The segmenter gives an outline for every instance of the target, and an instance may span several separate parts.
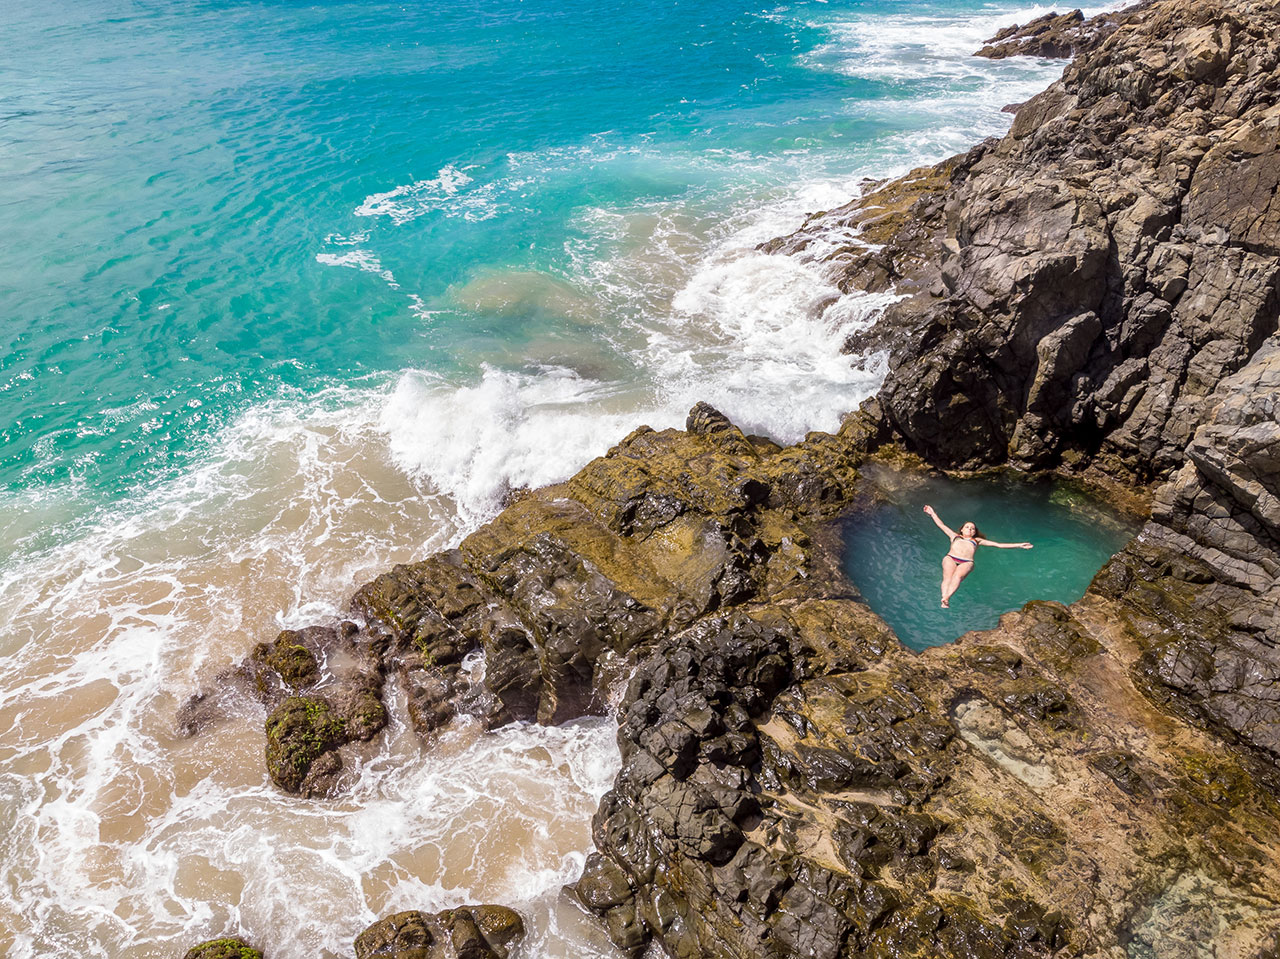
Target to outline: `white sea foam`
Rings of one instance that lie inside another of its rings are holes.
[[[406,223],[432,210],[441,208],[473,181],[467,173],[451,164],[439,170],[436,177],[399,186],[385,192],[368,196],[354,212],[358,217],[388,217],[397,225]]]
[[[0,725],[11,731],[1,746],[0,815],[23,855],[4,864],[11,881],[1,904],[7,955],[137,957],[180,952],[196,941],[237,929],[283,958],[345,953],[362,926],[399,907],[435,910],[479,898],[546,913],[556,890],[579,866],[591,812],[617,768],[611,723],[596,720],[551,730],[516,725],[489,735],[463,726],[430,753],[398,722],[350,796],[333,804],[301,804],[267,785],[261,764],[261,715],[253,711],[192,741],[177,740],[169,730],[174,710],[212,655],[218,668],[279,625],[334,616],[353,581],[390,562],[396,550],[431,550],[412,536],[448,528],[431,510],[431,494],[413,492],[394,469],[359,462],[381,391],[330,397],[331,405],[287,404],[256,411],[236,424],[206,468],[154,493],[149,509],[105,514],[74,542],[6,565],[0,601],[9,629],[27,640],[0,659]],[[274,578],[311,583],[302,594],[269,586]],[[359,543],[362,510],[373,520],[372,540]],[[307,610],[303,594],[321,601]]]
[[[528,913],[546,911],[560,886],[580,872],[589,816],[618,769],[611,722],[594,719],[551,730],[517,725],[487,735],[462,728],[432,753],[404,752],[363,779],[352,795],[333,803],[300,803],[226,765],[207,768],[193,786],[182,785],[202,759],[183,749],[134,751],[150,738],[144,706],[159,695],[159,676],[135,678],[126,703],[77,727],[51,750],[55,767],[43,777],[56,794],[42,796],[35,782],[11,773],[0,782],[17,815],[11,839],[28,839],[36,860],[18,866],[12,908],[27,921],[13,924],[12,957],[73,955],[130,956],[180,951],[193,942],[237,928],[275,956],[344,955],[356,933],[380,916],[409,907],[431,911],[477,901],[501,901]],[[145,831],[120,830],[130,811],[112,807],[109,797],[134,790],[142,796]],[[242,726],[213,733],[234,764],[236,739],[252,739],[254,730]],[[80,754],[96,753],[89,775],[74,767]],[[146,917],[146,935],[135,939],[132,919]]]
[[[806,62],[820,70],[834,62],[839,73],[898,84],[932,80],[939,81],[974,80],[988,82],[1040,82],[1061,72],[1063,62],[1022,58],[1000,61],[987,61],[971,56],[998,30],[1013,23],[1025,23],[1057,9],[1049,6],[1036,5],[989,10],[977,15],[944,13],[868,15],[849,19],[819,21],[812,24],[827,31],[831,39],[805,56]],[[1083,10],[1086,17],[1117,8],[1123,4],[1110,4]],[[976,92],[972,89],[955,91],[960,94]]]
[[[384,408],[381,423],[398,466],[452,497],[464,526],[474,526],[497,511],[505,494],[512,489],[540,486],[563,479],[641,422],[660,428],[676,424],[684,415],[679,409],[648,407],[622,392],[619,385],[592,381],[566,369],[515,372],[486,368],[479,382],[462,388],[425,373],[409,372],[402,377]]]
[[[317,253],[315,260],[323,265],[346,267],[375,275],[385,280],[391,288],[398,289],[399,285],[391,271],[383,267],[378,257],[370,251],[361,249],[357,249],[339,253]]]
[[[698,322],[699,330],[723,344],[720,350],[708,350],[705,341],[680,344],[672,331],[661,335],[662,344],[672,351],[675,384],[698,390],[743,427],[792,443],[812,429],[835,430],[840,417],[877,389],[884,370],[854,362],[840,351],[846,336],[871,322],[895,296],[842,295],[819,266],[793,257],[770,256],[732,244],[714,254],[672,301],[677,316]]]

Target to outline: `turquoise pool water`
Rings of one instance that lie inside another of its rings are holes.
[[[1139,525],[1074,487],[1050,481],[1027,481],[1012,477],[960,481],[887,473],[875,478],[885,494],[883,502],[847,523],[844,568],[873,609],[888,622],[904,643],[915,650],[951,642],[968,630],[994,628],[1000,615],[1035,599],[1070,603],[1080,598],[1101,566],[1137,532]],[[941,560],[951,544],[922,510],[931,504],[945,523],[956,531],[965,521],[974,520],[985,538],[999,542],[1033,542],[1032,550],[979,547],[975,565],[951,600],[951,609],[940,609]]]

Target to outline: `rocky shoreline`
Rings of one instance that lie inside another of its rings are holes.
[[[236,697],[254,696],[268,707],[266,765],[279,787],[304,796],[332,795],[386,723],[385,683],[404,689],[411,723],[427,739],[462,712],[493,726],[516,720],[556,723],[617,708],[623,767],[592,823],[596,850],[571,892],[634,957],[656,942],[671,956],[1275,957],[1280,946],[1280,57],[1280,3],[1158,0],[1093,24],[1070,16],[1075,58],[1060,81],[1019,108],[1009,135],[887,184],[767,245],[773,253],[800,253],[837,230],[858,238],[825,255],[844,289],[895,290],[906,296],[849,349],[892,351],[886,385],[833,435],[816,433],[790,448],[744,433],[705,403],[692,409],[685,431],[638,429],[567,482],[525,494],[456,549],[389,571],[356,591],[349,622],[283,633],[182,708],[180,728],[198,734]],[[840,571],[837,520],[855,514],[869,462],[925,469],[1054,471],[1129,494],[1149,510],[1144,530],[1101,571],[1078,604],[1031,603],[994,629],[918,655],[903,647]],[[464,918],[402,913],[365,933],[363,956],[500,955],[515,933],[509,916],[491,944],[470,906]],[[398,931],[430,926],[441,952]],[[483,678],[462,662],[475,649],[485,652]]]

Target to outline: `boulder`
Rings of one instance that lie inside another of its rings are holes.
[[[185,953],[184,959],[263,959],[263,954],[238,937],[228,937],[204,942],[192,948]]]
[[[524,936],[523,921],[517,912],[494,904],[462,907],[429,914],[414,910],[398,913],[380,920],[369,927],[357,937],[354,944],[356,959],[508,959],[512,944]]]

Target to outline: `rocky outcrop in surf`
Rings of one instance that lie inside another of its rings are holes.
[[[271,779],[281,788],[308,797],[330,795],[344,786],[357,764],[353,761],[388,722],[382,695],[385,678],[384,644],[362,633],[356,624],[348,621],[334,626],[325,625],[282,631],[272,643],[259,643],[243,663],[220,674],[212,686],[190,698],[178,712],[178,731],[191,736],[212,724],[243,699],[256,700],[267,709],[265,762]]]
[[[1063,14],[1049,13],[1022,24],[1015,24],[1001,29],[973,55],[992,59],[1001,59],[1016,56],[1030,56],[1046,58],[1068,58],[1073,57],[1101,43],[1129,17],[1136,15],[1142,7],[1136,7],[1087,19],[1079,9]]]
[[[711,407],[701,404],[690,412],[687,432],[638,429],[568,482],[527,494],[453,550],[389,571],[356,591],[350,611],[363,622],[285,631],[183,706],[178,725],[189,734],[204,729],[240,697],[254,697],[268,708],[266,766],[277,786],[306,795],[327,795],[343,786],[344,755],[356,754],[387,722],[381,695],[384,678],[393,674],[407,694],[409,721],[426,738],[462,712],[492,727],[517,720],[556,723],[608,711],[610,690],[624,680],[640,650],[716,611],[751,600],[780,599],[794,593],[852,595],[831,554],[811,548],[817,524],[849,501],[857,477],[849,438],[819,434],[786,450],[766,439],[747,436]],[[484,653],[482,674],[471,667],[472,654]]]
[[[890,373],[880,394],[829,434],[786,448],[744,433],[705,403],[692,409],[685,431],[638,429],[567,482],[525,494],[456,549],[392,570],[356,591],[349,625],[284,634],[189,704],[182,718],[192,732],[212,721],[229,695],[256,695],[269,709],[267,763],[281,787],[319,794],[341,788],[342,757],[379,735],[371,715],[388,676],[405,691],[410,721],[427,739],[457,715],[551,723],[616,709],[623,767],[592,823],[596,850],[571,892],[633,957],[656,943],[670,956],[819,957],[1275,956],[1280,937],[1280,353],[1280,4],[1162,1],[1114,18],[1050,89],[1020,107],[1008,136],[888,184],[768,245],[775,252],[799,251],[833,235],[857,235],[828,255],[844,289],[897,290],[904,297],[852,347],[891,349]],[[990,631],[918,654],[904,649],[839,570],[836,518],[851,522],[876,491],[864,467],[871,461],[909,468],[1052,470],[1125,491],[1148,505],[1148,523],[1074,605],[1033,602]],[[392,921],[375,937],[385,953],[419,918]]]
[[[356,959],[508,959],[512,946],[524,936],[523,920],[512,910],[502,906],[483,905],[461,907],[432,914],[411,910],[391,915],[373,924],[356,938],[354,945]]]
[[[263,959],[262,953],[238,937],[227,937],[218,939],[206,941],[192,948],[185,953],[184,959]]]

